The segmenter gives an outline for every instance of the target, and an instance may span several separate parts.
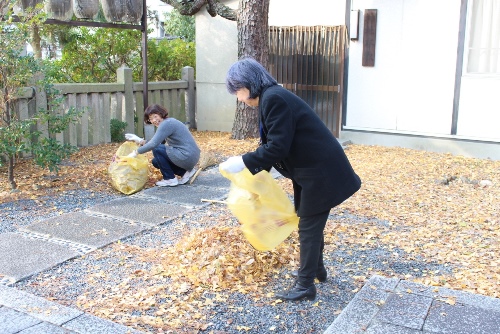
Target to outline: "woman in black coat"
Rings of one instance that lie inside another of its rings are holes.
[[[236,95],[239,101],[258,108],[259,114],[261,145],[253,152],[229,158],[219,166],[224,170],[233,173],[239,172],[246,167],[253,174],[273,167],[286,177],[292,179],[295,208],[299,217],[300,265],[296,281],[289,290],[276,294],[277,298],[288,300],[315,299],[316,293],[314,282],[315,276],[320,281],[326,281],[327,273],[323,263],[324,230],[330,209],[340,204],[360,189],[361,181],[354,171],[340,144],[316,114],[302,99],[280,86],[261,64],[250,58],[245,58],[232,65],[227,74],[226,85],[229,92]]]

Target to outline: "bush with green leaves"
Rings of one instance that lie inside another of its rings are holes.
[[[121,142],[125,140],[125,135],[124,137],[125,131],[126,126],[127,127],[128,123],[127,123],[114,118],[110,120],[110,125],[111,141],[114,142]]]
[[[47,61],[48,74],[54,82],[63,83],[107,83],[116,82],[117,69],[124,65],[132,69],[133,80],[140,83],[143,79],[142,53],[141,46],[141,32],[133,30],[122,30],[110,28],[95,28],[82,27],[73,29],[62,50],[62,59]],[[171,40],[167,39],[153,40],[148,40],[147,46],[148,50],[148,80],[153,81],[168,81],[180,79],[181,71],[184,66],[195,67],[195,42],[189,42],[178,38]]]
[[[34,25],[40,25],[46,17],[34,11],[20,17],[20,21],[13,23],[12,16],[13,1],[3,20],[0,20],[0,155],[7,164],[7,175],[12,191],[17,188],[14,175],[15,161],[19,156],[31,154],[35,163],[44,168],[57,172],[59,163],[77,148],[66,145],[61,145],[55,138],[57,133],[64,131],[70,124],[76,122],[82,112],[71,110],[60,115],[56,112],[61,110],[61,102],[57,97],[59,93],[53,90],[45,75],[46,69],[43,62],[29,55],[25,55],[24,48],[25,44],[29,39],[29,34]],[[21,120],[19,110],[20,106],[19,100],[25,87],[31,87],[36,91],[45,91],[50,100],[50,108],[46,109],[35,110],[34,115]],[[45,133],[33,130],[35,124],[47,124],[47,129]],[[0,165],[4,164],[0,158]]]

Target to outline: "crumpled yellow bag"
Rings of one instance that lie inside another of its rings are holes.
[[[112,184],[115,189],[125,194],[130,195],[142,189],[148,180],[148,174],[149,170],[147,157],[143,155],[139,155],[135,158],[127,157],[127,155],[137,149],[138,145],[135,143],[130,141],[126,141],[117,150],[108,168],[108,174],[110,175]]]
[[[286,194],[269,172],[265,171],[252,175],[247,168],[238,173],[230,173],[220,170],[221,174],[231,181],[230,189],[226,202],[230,210],[236,217],[240,221],[243,234],[253,247],[260,251],[265,251],[272,250],[288,237],[293,230],[297,228],[299,219],[295,212],[294,206]]]

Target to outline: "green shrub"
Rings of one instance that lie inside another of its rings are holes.
[[[111,142],[121,142],[125,140],[124,133],[124,131],[128,124],[125,122],[121,121],[117,119],[111,119],[110,122]]]

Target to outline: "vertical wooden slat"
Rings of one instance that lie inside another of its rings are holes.
[[[156,90],[152,92],[152,100],[149,102],[152,104],[157,104],[162,105],[161,96],[161,92],[160,90]]]
[[[109,93],[103,93],[102,96],[102,103],[103,117],[102,121],[103,125],[103,138],[101,138],[104,143],[108,143],[111,142],[111,131],[110,127],[111,119],[111,94]]]
[[[101,114],[99,110],[99,93],[91,93],[91,111],[90,109],[91,120],[90,124],[92,128],[91,133],[89,136],[90,141],[92,145],[96,145],[100,143],[100,134]]]
[[[339,133],[338,122],[340,118],[342,94],[337,93],[337,87],[341,87],[343,75],[340,71],[343,65],[343,53],[339,54],[343,49],[344,36],[342,35],[343,27],[315,26],[311,27],[296,26],[292,27],[270,27],[269,47],[270,51],[270,73],[288,89],[295,93],[307,102],[315,111],[336,137]]]
[[[67,132],[68,132],[68,136],[67,141],[70,145],[75,146],[77,145],[77,124],[73,122],[69,124]],[[76,109],[77,107],[77,98],[76,94],[70,94],[68,97],[68,111],[72,109],[72,108]]]
[[[81,147],[89,146],[89,122],[90,114],[89,109],[88,96],[85,92],[81,94],[78,94],[77,99],[77,106],[82,109],[83,109],[83,113],[80,119],[80,123],[77,127],[77,145]]]

